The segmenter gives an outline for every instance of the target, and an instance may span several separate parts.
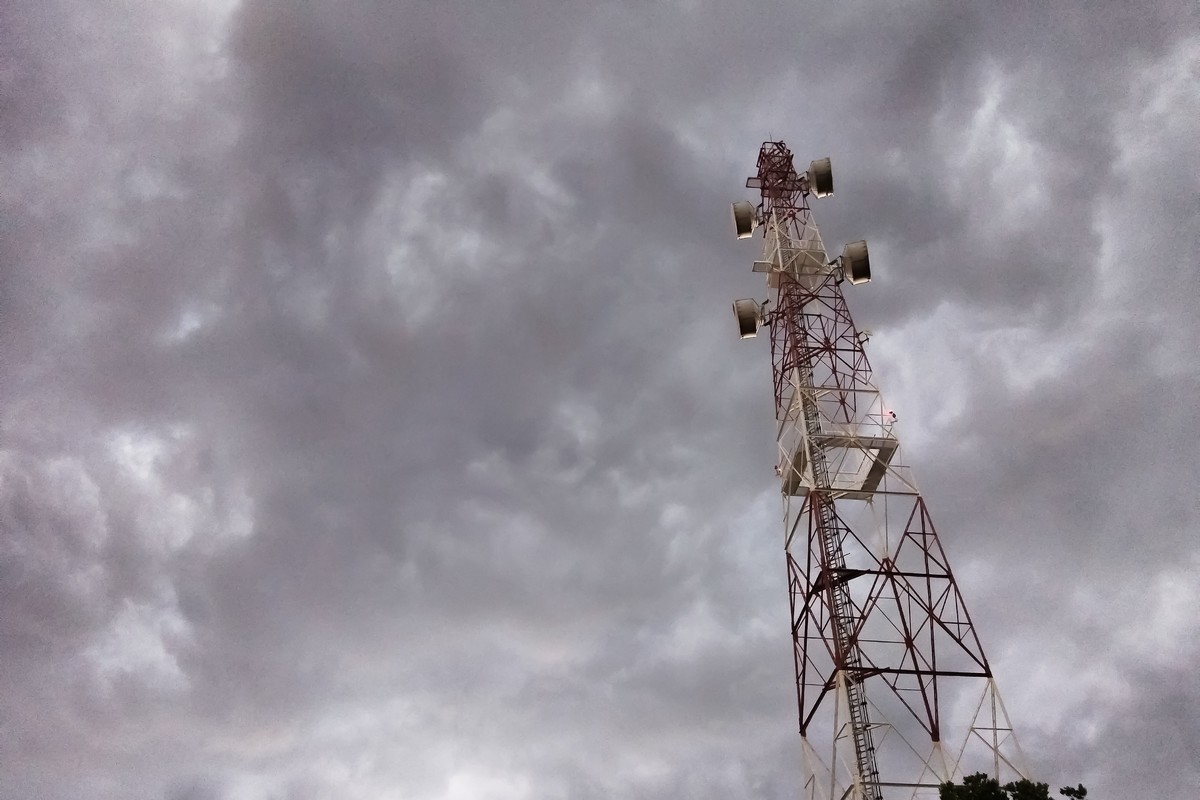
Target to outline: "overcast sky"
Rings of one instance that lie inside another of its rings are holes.
[[[738,3],[396,2],[2,0],[0,13],[0,798],[198,800],[440,798],[796,798],[800,774],[767,341],[739,341],[729,301],[766,292],[750,268],[760,245],[733,240],[728,212],[767,137],[785,139],[800,162],[831,156],[838,194],[814,205],[827,247],[866,237],[876,280],[847,294],[858,325],[873,330],[868,352],[1035,771],[1053,786],[1083,781],[1097,798],[1191,797],[1200,785],[1200,403],[1200,13],[1192,0],[1100,3],[867,3],[746,5]]]

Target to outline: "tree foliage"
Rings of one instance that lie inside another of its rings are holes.
[[[947,782],[939,786],[939,800],[1051,800],[1049,793],[1049,785],[1045,783],[1038,783],[1025,779],[1001,785],[998,780],[983,773],[966,776],[961,784]],[[1064,797],[1076,800],[1086,800],[1087,789],[1080,784],[1076,787],[1062,787],[1059,791]]]

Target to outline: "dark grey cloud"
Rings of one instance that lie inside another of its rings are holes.
[[[1087,11],[925,7],[747,10],[701,3],[635,7],[532,3],[501,7],[387,3],[93,6],[10,2],[0,16],[2,119],[0,562],[0,796],[193,798],[793,796],[799,770],[765,347],[732,338],[728,300],[762,291],[748,269],[755,248],[729,240],[726,214],[768,133],[788,140],[800,159],[833,156],[839,194],[816,208],[828,248],[867,236],[878,279],[849,298],[860,326],[875,329],[869,351],[1033,762],[1049,782],[1084,780],[1099,794],[1177,794],[1194,783],[1196,601],[1197,437],[1189,416],[1198,381],[1196,119],[1200,29],[1191,4],[1089,5]]]

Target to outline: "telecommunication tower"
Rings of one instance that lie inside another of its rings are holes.
[[[873,383],[863,333],[855,328],[841,286],[864,284],[872,277],[866,242],[850,243],[836,260],[828,257],[807,201],[834,194],[830,159],[814,160],[804,174],[795,170],[792,153],[782,141],[767,141],[760,148],[756,173],[745,185],[760,192],[760,204],[733,203],[733,218],[739,240],[763,228],[763,251],[752,270],[767,276],[768,301],[736,300],[734,307],[742,339],[769,328],[778,444],[776,470],[781,486],[805,798],[872,800],[936,797],[938,783],[985,771],[1003,783],[1028,774],[989,665],[922,496],[902,458],[891,412]]]

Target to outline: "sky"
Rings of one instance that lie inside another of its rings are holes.
[[[757,244],[735,241],[729,217],[764,139],[784,139],[800,163],[831,157],[837,195],[813,203],[827,248],[866,238],[875,280],[846,292],[857,324],[873,332],[867,350],[1035,774],[1055,787],[1083,781],[1097,798],[1190,796],[1200,784],[1200,427],[1195,419],[1200,378],[1200,13],[1193,2],[803,4],[359,1],[4,0],[0,27],[0,798],[182,800],[799,797],[800,768],[767,342],[738,340],[730,300],[763,295]]]

